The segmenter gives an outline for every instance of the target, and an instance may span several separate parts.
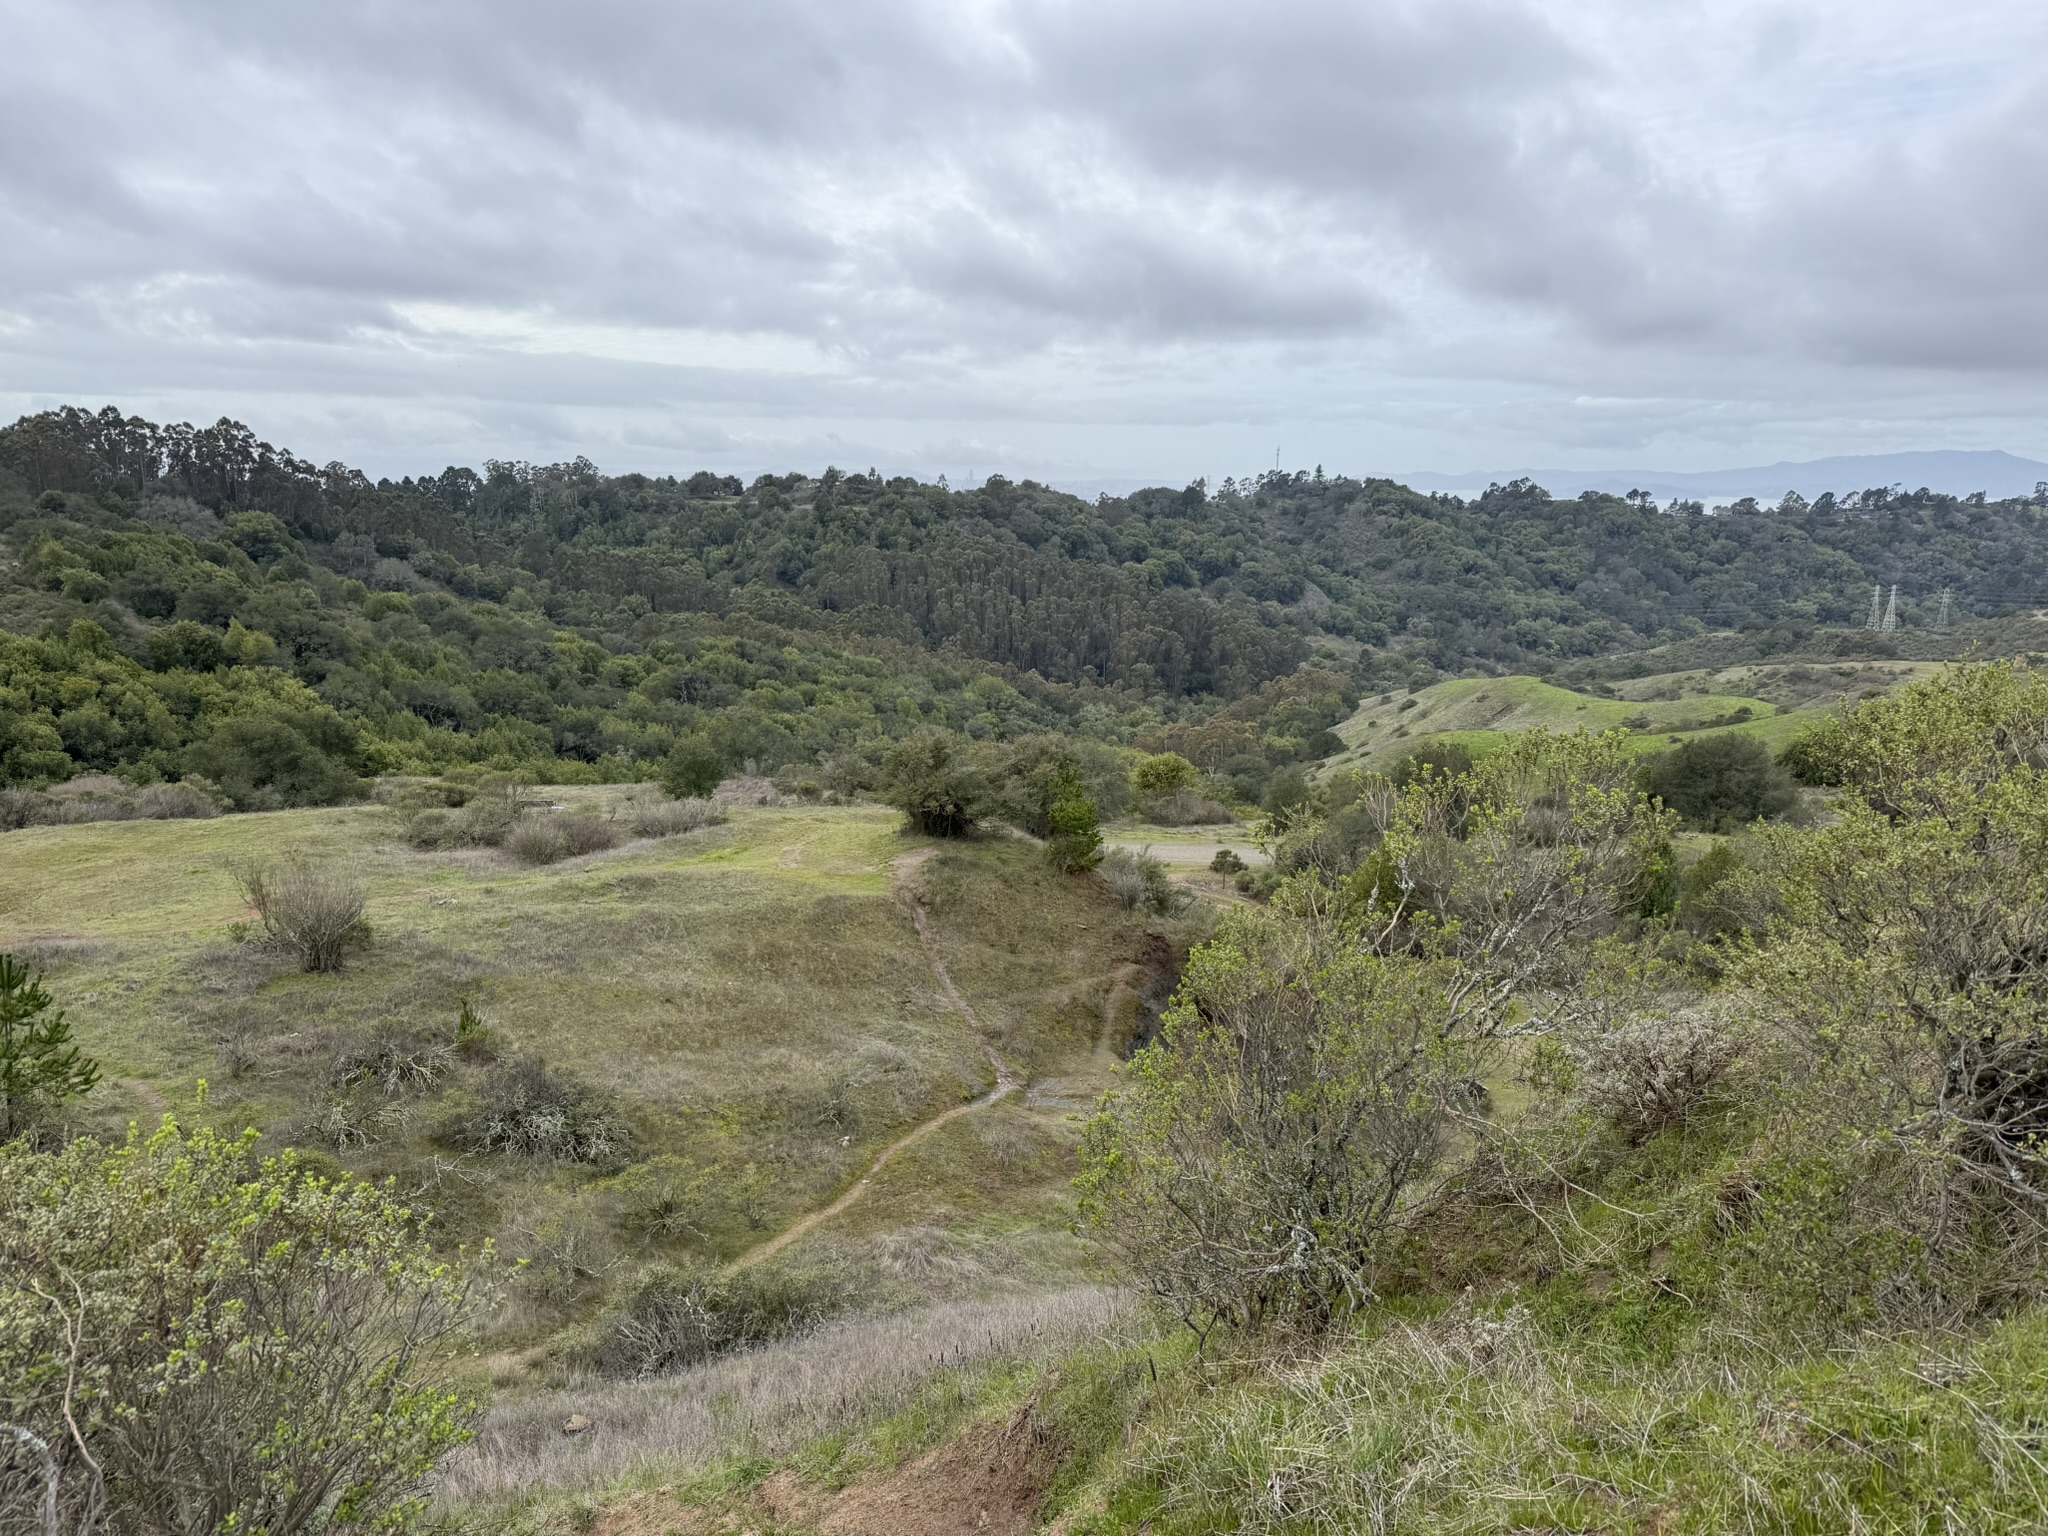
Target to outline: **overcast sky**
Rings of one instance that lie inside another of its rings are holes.
[[[1216,478],[1282,463],[1358,473],[1551,465],[1695,469],[1842,453],[1991,446],[2048,459],[2048,7],[2039,0],[1173,0],[556,0],[244,0],[0,0],[0,411],[108,402],[161,420],[235,416],[298,452],[397,475],[490,456],[548,461],[585,453],[609,470],[845,468],[1069,480]]]

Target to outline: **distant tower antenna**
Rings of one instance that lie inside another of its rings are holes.
[[[1276,474],[1279,472],[1280,466],[1281,451],[1280,447],[1276,445],[1274,470]]]
[[[1898,589],[1895,583],[1891,588],[1889,599],[1881,626],[1883,632],[1894,632],[1898,627],[1897,594]]]
[[[1873,594],[1866,626],[1867,630],[1876,631],[1881,628],[1881,607],[1882,585],[1873,586]]]

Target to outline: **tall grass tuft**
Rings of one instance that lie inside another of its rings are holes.
[[[708,799],[685,799],[673,801],[636,800],[627,809],[626,822],[635,838],[661,838],[684,834],[725,822],[724,811]]]
[[[1111,1289],[1091,1287],[935,1306],[914,1312],[831,1323],[802,1338],[730,1354],[673,1375],[626,1382],[593,1380],[503,1403],[489,1413],[474,1442],[446,1462],[436,1490],[442,1504],[479,1504],[554,1489],[569,1490],[607,1485],[636,1470],[685,1471],[733,1455],[781,1456],[824,1436],[901,1411],[919,1399],[939,1374],[1012,1360],[1049,1362],[1112,1330],[1129,1314],[1127,1304]],[[595,1432],[568,1438],[560,1427],[569,1414],[585,1415]]]

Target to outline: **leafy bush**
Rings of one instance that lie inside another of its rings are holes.
[[[300,710],[266,710],[229,718],[185,751],[186,766],[212,781],[238,810],[249,811],[332,804],[365,797],[369,786],[360,776],[360,747],[356,729],[330,710],[315,708]]]
[[[1200,772],[1188,759],[1176,753],[1164,752],[1145,757],[1133,768],[1130,778],[1133,795],[1141,801],[1163,798],[1182,790],[1192,789],[1200,780]]]
[[[1276,774],[1267,785],[1261,800],[1261,809],[1277,819],[1283,819],[1308,807],[1311,801],[1311,788],[1304,772],[1299,767],[1288,767]]]
[[[1691,741],[1653,759],[1645,768],[1645,787],[1693,826],[1711,832],[1729,832],[1756,820],[1781,816],[1797,802],[1797,793],[1787,772],[1754,737],[1726,732]]]
[[[1477,1070],[1473,1043],[1448,1025],[1451,967],[1442,962],[1388,966],[1366,951],[1359,927],[1329,912],[1303,881],[1296,902],[1227,916],[1216,940],[1196,951],[1155,1044],[1132,1059],[1131,1078],[1089,1128],[1083,1154],[1082,1220],[1131,1278],[1198,1331],[1288,1321],[1316,1325],[1369,1296],[1375,1250],[1406,1189],[1442,1155],[1462,1085]]]
[[[599,1366],[610,1375],[640,1377],[682,1370],[729,1351],[803,1334],[848,1305],[853,1295],[844,1280],[821,1272],[795,1272],[761,1265],[732,1271],[662,1269],[646,1279],[624,1306],[605,1320]]]
[[[391,804],[407,843],[422,849],[444,849],[464,847],[494,847],[502,845],[518,817],[522,787],[516,780],[496,779],[475,790],[444,783],[409,786],[392,797]]]
[[[2032,761],[2048,731],[2048,679],[2021,667],[1962,667],[1868,704],[1817,732],[1842,786],[1830,824],[1811,831],[1770,827],[1751,844],[1750,857],[1774,907],[1766,941],[1730,955],[1730,975],[1762,1029],[1763,1075],[1785,1102],[1773,1156],[1793,1186],[1813,1193],[1813,1218],[1788,1226],[1779,1246],[1804,1243],[1805,1262],[1832,1268],[1851,1231],[1876,1244],[1887,1231],[1907,1252],[1880,1285],[1884,1306],[1908,1317],[1923,1307],[1939,1319],[2038,1289],[2048,1277],[2048,1232],[2039,1218],[2048,1191],[2048,1000],[2037,979],[2048,944],[2048,783]],[[2003,1232],[1995,1263],[1984,1262],[1986,1233]]]
[[[632,1144],[631,1128],[610,1097],[533,1058],[516,1058],[495,1068],[482,1084],[476,1105],[454,1128],[454,1140],[471,1151],[525,1156],[552,1162],[607,1165],[621,1161]]]
[[[1699,938],[1709,940],[1730,937],[1750,927],[1756,915],[1746,883],[1738,879],[1748,868],[1741,854],[1731,841],[1719,840],[1679,876],[1675,919],[1679,927]]]
[[[1187,904],[1188,894],[1172,885],[1166,865],[1150,854],[1149,849],[1135,851],[1125,848],[1111,849],[1102,862],[1099,871],[1126,910],[1143,910],[1162,916],[1171,915]]]
[[[245,899],[256,912],[268,939],[297,955],[306,971],[326,973],[341,970],[347,947],[363,938],[366,889],[362,877],[345,867],[294,861],[271,865],[250,863],[234,871]]]
[[[978,821],[995,807],[994,787],[987,772],[975,760],[963,739],[943,732],[923,730],[898,743],[886,757],[884,799],[904,813],[911,829],[931,837],[962,837],[972,831]]]
[[[1778,755],[1778,761],[1795,783],[1814,787],[1833,787],[1839,784],[1838,771],[1829,751],[1829,731],[1803,733],[1786,745]]]
[[[1233,849],[1223,848],[1217,851],[1208,866],[1211,871],[1224,874],[1236,874],[1247,869],[1246,863]]]
[[[543,865],[616,847],[623,839],[617,826],[591,814],[565,813],[522,814],[512,824],[502,843],[507,852],[524,863]]]
[[[664,761],[660,783],[673,800],[708,799],[716,790],[728,772],[728,765],[722,754],[705,740],[693,737],[677,743]]]
[[[1405,788],[1430,774],[1447,778],[1457,778],[1471,772],[1476,763],[1469,749],[1459,742],[1440,741],[1407,753],[1394,765],[1389,776],[1397,788]],[[1413,707],[1413,698],[1403,702],[1402,709]]]
[[[258,1161],[255,1131],[231,1139],[166,1122],[155,1134],[111,1148],[85,1138],[52,1155],[0,1146],[0,1418],[32,1430],[53,1450],[65,1512],[84,1531],[96,1506],[117,1531],[371,1531],[395,1529],[415,1507],[439,1456],[467,1439],[476,1405],[448,1384],[449,1345],[480,1297],[483,1267],[431,1252],[416,1214],[384,1187],[311,1175],[289,1154]]]
[[[52,1010],[53,997],[14,955],[0,952],[0,1144],[23,1134],[52,1109],[91,1090],[98,1081],[99,1067],[73,1043],[63,1009]]]
[[[1634,905],[1644,866],[1665,848],[1672,820],[1634,787],[1635,765],[1618,738],[1533,734],[1506,745],[1463,780],[1428,774],[1376,808],[1383,834],[1365,890],[1334,888],[1313,868],[1279,883],[1270,910],[1230,911],[1213,942],[1195,951],[1156,1044],[1134,1058],[1130,1083],[1106,1100],[1083,1145],[1083,1222],[1130,1276],[1197,1331],[1280,1322],[1318,1326],[1371,1295],[1382,1239],[1449,1146],[1454,1116],[1468,1112],[1504,1032],[1527,1006],[1569,1011],[1606,939],[1636,931]]]

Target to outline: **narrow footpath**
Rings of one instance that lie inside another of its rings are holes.
[[[988,1094],[954,1107],[915,1126],[882,1149],[855,1183],[829,1204],[806,1215],[781,1232],[741,1254],[726,1267],[729,1274],[764,1261],[854,1205],[869,1191],[874,1176],[894,1158],[952,1121],[1003,1100],[1024,1086],[1022,1075],[996,1049],[989,1032],[955,984],[945,964],[930,919],[916,888],[916,873],[937,850],[926,848],[899,856],[892,864],[895,895],[909,910],[930,970],[950,1003],[969,1024],[995,1072],[996,1084]]]

